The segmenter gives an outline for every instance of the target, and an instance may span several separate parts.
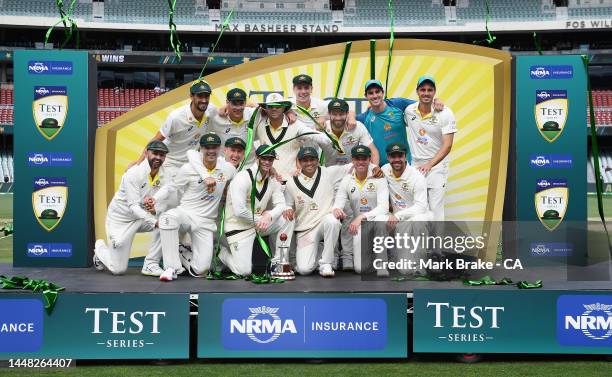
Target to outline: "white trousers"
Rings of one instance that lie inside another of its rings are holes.
[[[332,214],[328,214],[322,219],[318,225],[307,231],[296,233],[297,240],[296,261],[296,270],[299,274],[304,275],[312,273],[317,266],[318,243],[322,240],[324,245],[320,260],[318,262],[319,266],[326,264],[332,264],[334,255],[334,248],[336,244],[340,230],[341,224]]]
[[[397,270],[402,274],[413,274],[417,272],[424,274],[425,270],[420,268],[420,261],[427,259],[427,252],[422,243],[418,241],[416,244],[410,243],[411,248],[395,248],[390,251],[389,259],[396,262],[401,260],[413,262],[416,269],[411,269],[407,268]],[[428,236],[428,225],[433,216],[430,211],[425,214],[412,216],[411,220],[398,222],[394,231],[389,235],[394,236],[398,234],[402,236],[405,234],[418,240]]]
[[[445,216],[444,206],[446,186],[448,175],[449,164],[448,160],[443,160],[433,167],[427,175],[426,179],[428,191],[428,198],[429,210],[433,213],[435,221],[443,221]],[[417,168],[430,160],[413,160],[413,166]]]
[[[373,269],[372,262],[373,253],[372,250],[366,251],[362,254],[362,246],[361,242],[362,236],[362,231],[366,222],[364,221],[358,228],[358,233],[354,236],[352,236],[353,248],[353,257],[354,271],[359,274],[363,271],[368,271]],[[371,239],[376,236],[382,236],[386,235],[386,222],[388,218],[387,214],[382,216],[377,216],[371,221],[375,221],[374,225],[365,226],[367,229],[367,234],[365,234],[366,239]],[[387,260],[386,249],[383,253],[377,254],[376,258],[385,261]],[[352,222],[355,219],[350,219],[348,223]]]
[[[220,260],[235,274],[240,275],[249,275],[252,271],[252,259],[253,243],[256,238],[256,234],[252,228],[227,237],[227,242],[230,249],[221,248],[219,255]],[[273,236],[275,239],[274,260],[279,260],[280,256],[280,248],[282,243],[279,238],[283,232],[287,235],[286,245],[289,246],[293,235],[294,222],[285,220],[280,214],[277,219],[273,219],[272,223],[266,231],[259,234],[262,236]]]
[[[342,247],[342,250],[338,247],[335,248],[335,259],[341,259],[344,261],[353,260],[353,236],[349,234],[348,229],[350,222],[348,219],[349,218],[353,217],[353,213],[349,203],[348,202],[343,210],[348,218],[341,223],[340,238],[340,243]]]
[[[155,231],[154,239],[159,239],[158,230],[142,220],[131,220],[117,214],[110,210],[107,215],[105,223],[107,236],[107,243],[96,250],[96,255],[109,271],[116,275],[124,274],[127,270],[133,239],[137,233]]]
[[[159,223],[163,260],[165,268],[172,268],[182,273],[183,269],[179,255],[179,232],[189,234],[191,238],[191,249],[193,253],[190,265],[193,272],[199,275],[207,272],[210,268],[213,254],[214,242],[214,236],[216,229],[215,220],[198,218],[190,214],[188,210],[178,207],[165,212],[160,216]]]

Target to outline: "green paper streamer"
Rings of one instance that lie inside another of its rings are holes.
[[[9,278],[0,274],[0,284],[3,289],[13,289],[30,290],[34,292],[42,292],[44,303],[44,307],[48,314],[51,314],[57,301],[59,292],[64,290],[64,288],[52,283],[48,282],[45,280],[32,280],[24,276],[14,276]]]
[[[250,154],[252,150],[253,140],[254,125],[257,115],[259,111],[259,106],[253,113],[247,125],[247,139],[246,143],[245,156],[243,160],[239,166],[238,171],[242,171],[246,163],[247,159]]]
[[[525,281],[520,281],[517,283],[517,287],[520,289],[533,289],[542,288],[543,286],[542,280],[538,280],[532,283]]]
[[[55,23],[47,31],[45,37],[45,44],[48,43],[51,34],[55,27],[61,23],[63,24],[65,37],[64,42],[60,45],[60,49],[63,49],[65,45],[69,42],[73,34],[76,30],[76,46],[78,50],[80,43],[80,38],[78,28],[76,22],[72,18],[72,17],[76,3],[76,0],[72,0],[69,6],[67,11],[64,11],[64,0],[56,0],[56,5],[60,14],[60,20]],[[69,22],[70,26],[66,23]]]
[[[180,63],[182,57],[180,51],[182,45],[178,36],[176,25],[173,20],[174,12],[176,8],[176,0],[168,0],[169,10],[169,20],[170,40],[170,44],[176,55]]]
[[[210,52],[200,73],[199,78],[202,78],[208,62],[214,53],[219,42],[224,32],[228,27],[229,29],[229,23],[233,15],[233,10],[230,11],[230,12],[223,22],[217,39]]]
[[[329,134],[325,128],[316,127],[321,130],[320,131],[326,135],[331,142],[334,149],[340,153],[344,153],[341,147],[337,141]],[[310,113],[307,109],[299,105],[296,105],[297,109],[312,120],[314,123],[318,125],[318,123],[316,120]],[[307,134],[302,134],[305,135]]]
[[[536,32],[533,32],[533,36],[534,42],[536,49],[537,50],[539,55],[543,55],[540,42],[539,41],[537,37],[537,36]]]
[[[496,39],[496,37],[491,34],[488,28],[488,23],[490,19],[490,7],[489,0],[485,0],[486,11],[485,20],[485,29],[487,33],[487,38],[483,40],[475,41],[473,41],[474,44],[478,44],[483,42],[487,42],[490,46]]]
[[[352,46],[352,42],[350,41],[346,43],[346,44],[343,58],[336,87],[334,98],[338,98],[339,91],[342,83],[349,54]]]
[[[388,5],[388,13],[390,20],[390,38],[388,56],[385,85],[385,98],[387,98],[389,76],[393,50],[394,42],[394,16],[393,1],[389,0]]]
[[[370,41],[370,79],[372,80],[376,78],[375,71],[376,70],[375,63],[376,43],[376,40],[372,39]]]
[[[589,59],[587,55],[581,55],[587,79],[587,89],[589,104],[590,125],[591,141],[591,147],[594,161],[595,177],[598,211],[601,220],[607,237],[610,257],[612,257],[612,246],[610,243],[610,238],[605,219],[603,205],[603,186],[600,168],[599,157],[599,149],[598,145],[595,120],[594,107],[592,95],[591,81],[589,75]]]

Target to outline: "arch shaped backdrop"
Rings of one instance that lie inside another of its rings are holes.
[[[416,99],[415,82],[421,74],[430,73],[436,78],[438,97],[455,112],[459,131],[456,135],[451,155],[451,162],[446,198],[446,212],[448,220],[501,221],[508,159],[510,116],[511,58],[507,52],[471,45],[427,40],[395,39],[387,97],[404,97]],[[137,158],[149,139],[156,133],[168,114],[189,101],[189,83],[159,97],[125,114],[96,130],[94,170],[94,209],[96,238],[105,238],[104,221],[108,205],[117,189],[126,166]],[[302,50],[264,58],[226,69],[204,77],[214,87],[210,102],[220,107],[225,101],[225,94],[232,87],[244,88],[253,102],[261,101],[267,92],[278,91],[287,96],[292,94],[292,76],[305,72],[313,77],[313,96],[324,98],[333,96],[345,47],[344,43]],[[353,109],[363,111],[367,105],[363,97],[363,86],[370,73],[369,41],[353,42],[339,96],[348,99]],[[385,83],[389,40],[378,40],[376,54],[376,78]],[[132,252],[132,257],[144,256],[148,249],[149,235],[137,235]]]

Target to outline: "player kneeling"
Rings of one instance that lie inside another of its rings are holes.
[[[265,151],[270,146],[263,144],[256,149],[257,165],[244,170],[238,173],[228,187],[225,211],[226,218],[225,233],[230,250],[222,248],[219,255],[220,260],[236,275],[249,275],[252,270],[252,256],[253,244],[257,232],[262,236],[270,235],[276,239],[275,260],[279,260],[280,252],[280,234],[285,233],[288,237],[285,243],[290,244],[294,226],[294,222],[285,218],[281,215],[287,208],[280,183],[270,175],[272,166],[276,158],[275,150]],[[254,184],[254,203],[251,202],[251,195]]]
[[[217,230],[216,222],[219,206],[226,184],[234,176],[236,169],[229,163],[222,159],[218,159],[221,140],[216,134],[208,133],[199,138],[203,158],[201,162],[209,176],[202,177],[194,167],[189,163],[182,166],[172,184],[177,192],[182,193],[179,206],[164,213],[160,217],[159,224],[164,264],[166,269],[160,277],[161,281],[172,281],[185,269],[193,276],[200,277],[209,271],[213,254],[213,245],[214,235]],[[190,233],[192,245],[192,255],[179,254],[179,231]],[[160,190],[159,195],[162,198],[166,190]]]
[[[127,270],[132,243],[136,233],[156,231],[157,219],[154,215],[160,211],[160,206],[152,198],[160,189],[161,184],[160,169],[165,160],[168,149],[164,143],[156,140],[149,143],[146,148],[146,159],[138,164],[131,167],[124,173],[119,188],[109,205],[105,225],[110,248],[102,239],[96,241],[93,260],[94,267],[99,270],[107,269],[112,273],[116,275],[124,274]],[[150,268],[150,274],[161,274],[161,269],[157,264]],[[155,238],[160,237],[156,233]]]

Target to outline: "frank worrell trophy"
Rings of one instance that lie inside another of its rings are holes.
[[[280,236],[281,245],[280,248],[280,261],[274,267],[272,273],[272,277],[281,279],[286,280],[295,280],[295,274],[293,270],[289,261],[289,246],[287,243],[287,236],[284,232]]]

